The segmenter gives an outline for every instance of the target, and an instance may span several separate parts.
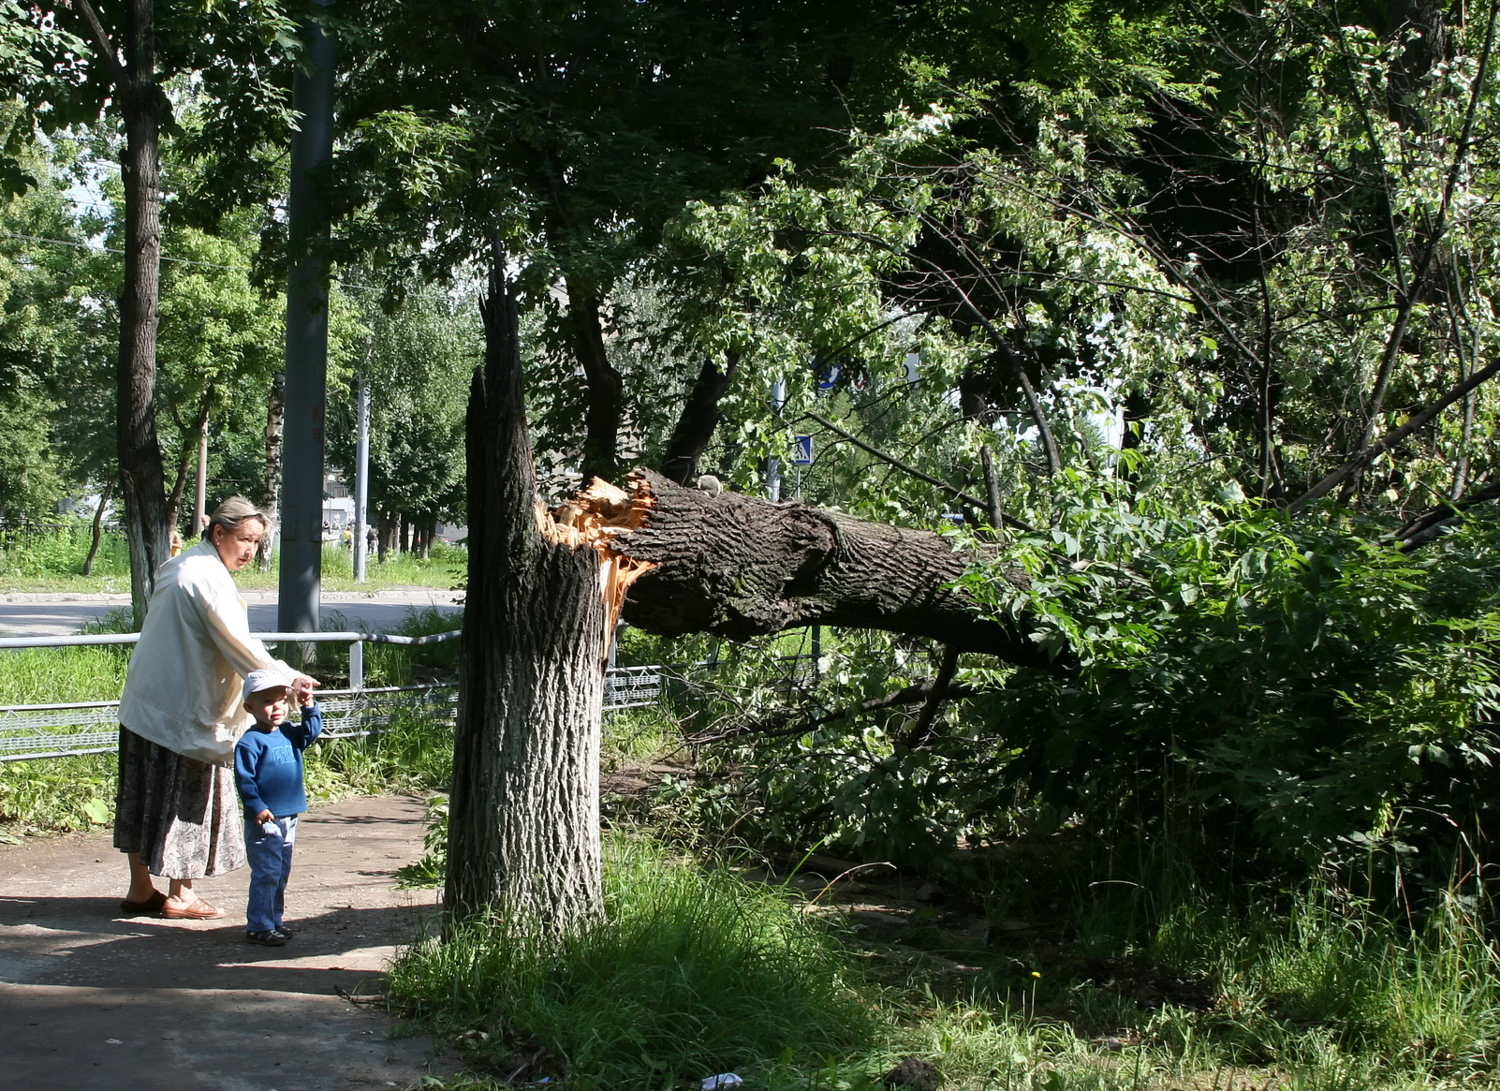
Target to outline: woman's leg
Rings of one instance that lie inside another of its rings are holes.
[[[178,908],[185,908],[199,899],[193,890],[193,879],[169,879],[168,903]]]
[[[140,853],[131,852],[127,854],[130,878],[129,888],[124,900],[140,904],[144,904],[156,896],[157,892],[150,871],[142,861]]]

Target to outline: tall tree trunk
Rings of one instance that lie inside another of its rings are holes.
[[[180,507],[184,494],[189,467],[198,456],[207,430],[211,407],[216,388],[211,382],[204,392],[190,434],[192,438],[191,444],[187,443],[185,435],[172,490],[167,501],[169,525],[175,527],[180,525]],[[196,512],[193,532],[201,530],[196,524]]]
[[[119,478],[113,475],[106,484],[101,494],[99,503],[92,521],[92,527],[90,547],[82,566],[82,575],[87,576],[91,574],[93,563],[96,557],[101,543],[103,518]]]
[[[279,522],[280,490],[285,412],[285,374],[277,374],[273,380],[269,395],[265,431],[264,468],[261,486],[261,494],[258,498],[260,509],[266,514],[270,524],[258,547],[257,562],[262,569],[269,569]]]
[[[686,485],[693,483],[698,474],[698,460],[711,442],[714,431],[720,419],[719,404],[733,380],[739,361],[739,353],[727,353],[725,368],[720,369],[713,359],[706,359],[697,378],[689,391],[681,413],[673,431],[660,467],[661,473],[670,480]]]
[[[155,78],[155,36],[152,0],[130,0],[126,15],[124,79],[116,81],[126,134],[121,173],[125,200],[124,288],[121,300],[121,338],[116,371],[118,456],[131,564],[132,603],[137,623],[143,623],[157,568],[170,556],[170,528],[161,451],[155,421],[155,392],[160,256],[159,119],[164,98]]]
[[[553,936],[600,912],[601,888],[598,819],[598,755],[606,620],[600,557],[594,549],[569,544],[540,507],[525,416],[517,312],[497,254],[483,311],[486,361],[474,378],[466,421],[469,512],[469,565],[450,814],[450,836],[445,904],[451,922],[496,910],[515,922]]]
[[[573,327],[576,354],[584,372],[587,386],[585,419],[586,433],[580,468],[585,486],[593,476],[612,481],[619,474],[618,435],[624,407],[624,379],[610,361],[603,335],[600,300],[595,296],[573,296],[570,283],[569,317]]]

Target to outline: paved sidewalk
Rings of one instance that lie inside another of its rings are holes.
[[[197,884],[199,891],[229,914],[221,922],[182,922],[117,916],[125,869],[106,832],[37,839],[0,847],[0,1084],[6,1087],[90,1091],[363,1091],[410,1087],[432,1072],[452,1071],[426,1037],[394,1036],[401,1028],[380,1007],[353,1003],[338,994],[379,994],[382,968],[398,947],[436,925],[435,892],[396,890],[394,870],[421,855],[422,802],[401,796],[349,800],[313,811],[303,819],[289,891],[287,922],[298,934],[287,948],[256,948],[243,942],[247,870]]]

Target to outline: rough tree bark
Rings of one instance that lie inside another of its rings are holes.
[[[268,401],[264,451],[264,472],[258,506],[267,516],[270,524],[258,547],[257,562],[262,569],[269,569],[279,524],[279,506],[285,412],[285,375],[279,372],[273,379]]]
[[[157,567],[170,556],[170,531],[162,456],[155,423],[155,387],[161,233],[159,219],[160,186],[159,133],[164,97],[156,76],[156,42],[153,0],[131,0],[125,5],[122,61],[89,0],[75,0],[75,8],[114,86],[127,138],[121,160],[125,207],[124,284],[120,305],[120,344],[116,366],[117,414],[117,452],[127,540],[130,554],[132,604],[137,624],[143,623]]]
[[[605,647],[624,593],[618,577],[627,565],[591,547],[605,539],[569,525],[578,509],[557,520],[540,505],[525,418],[517,312],[503,278],[503,259],[497,256],[483,309],[486,361],[474,379],[466,421],[469,510],[469,565],[450,817],[450,844],[444,906],[452,922],[499,911],[510,921],[556,935],[599,912],[601,884],[598,809],[598,754]]]
[[[960,651],[990,653],[1017,664],[1053,671],[1065,666],[1050,659],[1020,626],[982,617],[964,593],[949,587],[971,562],[937,533],[880,524],[794,502],[777,503],[726,492],[716,496],[680,486],[648,470],[632,475],[633,501],[647,515],[641,528],[613,534],[608,548],[617,556],[651,567],[633,584],[623,615],[634,625],[666,636],[705,631],[738,640],[812,624],[871,628],[940,640]],[[1025,574],[1012,570],[1007,577],[1020,583]]]

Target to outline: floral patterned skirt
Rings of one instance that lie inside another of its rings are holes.
[[[121,727],[118,756],[119,782],[115,804],[114,846],[122,851],[137,853],[153,875],[174,879],[197,879],[225,874],[245,865],[242,807],[235,785],[233,769],[189,759]]]

